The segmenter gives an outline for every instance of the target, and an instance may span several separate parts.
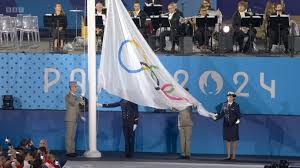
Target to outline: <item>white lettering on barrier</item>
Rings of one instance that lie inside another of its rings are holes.
[[[208,95],[209,92],[210,96],[211,94],[218,95],[221,91],[223,87],[223,79],[221,75],[218,72],[214,71],[205,71],[200,77],[198,82],[200,90],[206,95]],[[209,80],[214,81],[216,86],[215,87],[215,88],[208,92],[208,93],[207,94],[206,89],[208,86],[208,82]]]
[[[185,87],[189,79],[189,76],[187,71],[180,69],[176,71],[174,75],[174,79],[178,82],[179,82],[178,76],[181,75],[185,76],[184,77],[184,78],[181,84],[179,84],[183,87]]]
[[[238,78],[240,77],[240,76],[244,78],[244,79],[241,84],[239,88],[236,90],[235,94],[238,96],[245,97],[249,97],[249,93],[244,93],[242,92],[244,88],[245,88],[248,83],[249,79],[248,74],[245,72],[236,72],[233,76],[233,81],[236,86],[239,82]]]
[[[81,77],[81,81],[79,82],[78,80],[77,83],[79,87],[80,85],[81,89],[81,96],[83,96],[84,97],[86,93],[86,74],[84,70],[79,68],[76,68],[72,70],[71,73],[70,77],[70,81],[75,81],[75,77],[76,73],[80,73]]]
[[[217,72],[215,71],[206,71],[200,76],[199,81],[199,86],[201,91],[206,95],[208,95],[207,91],[206,93],[206,89],[208,86],[208,82],[209,76],[216,84],[216,88],[214,94],[213,92],[209,92],[209,94],[213,94],[216,95],[220,93],[223,88],[223,79],[221,75]],[[59,82],[61,75],[59,71],[55,68],[45,68],[44,73],[44,93],[48,93],[50,88]],[[233,76],[233,81],[235,85],[238,85],[240,81],[239,82],[239,77],[243,77],[243,80],[241,84],[235,92],[237,96],[244,97],[249,97],[249,93],[243,91],[247,85],[249,81],[249,77],[247,73],[245,72],[236,72]],[[75,80],[75,77],[76,73],[80,73],[81,77],[81,81],[77,83],[79,84],[77,85],[81,87],[81,95],[85,97],[86,91],[86,74],[84,70],[79,68],[76,68],[71,71],[70,78],[71,81]],[[271,98],[275,98],[276,96],[276,82],[275,80],[271,80],[271,86],[268,86],[265,82],[265,73],[261,72],[260,73],[260,86],[265,90],[269,92],[271,96]],[[189,74],[186,70],[178,69],[174,74],[174,78],[178,83],[179,81],[178,77],[183,74],[184,78],[180,85],[184,87],[187,83],[189,79]],[[100,74],[98,73],[97,75],[98,79],[97,90],[98,94],[101,89],[100,82],[99,83],[100,78]],[[54,80],[49,81],[49,74],[53,72],[55,76]]]
[[[55,68],[45,68],[44,73],[44,92],[47,93],[48,93],[50,87],[54,86],[60,79],[60,72]],[[55,75],[55,79],[49,82],[49,73],[54,73]]]
[[[260,83],[261,87],[269,92],[270,92],[271,98],[275,98],[276,96],[276,87],[275,83],[276,85],[275,81],[276,82],[275,80],[271,80],[271,86],[266,85],[265,82],[265,73],[261,72],[260,73]]]

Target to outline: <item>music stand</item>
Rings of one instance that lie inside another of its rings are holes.
[[[162,12],[162,5],[153,5],[151,6],[144,6],[144,10],[147,14],[149,16],[153,16],[160,15]]]
[[[205,35],[204,42],[206,45],[207,41],[207,28],[211,28],[210,27],[214,28],[218,21],[218,17],[216,16],[199,16],[197,17],[196,18],[196,24],[198,28],[200,27],[204,27]],[[211,42],[211,49],[213,49],[212,46],[212,39]]]
[[[75,13],[75,18],[76,16],[75,21],[75,29],[76,33],[75,31],[75,37],[79,36],[78,35],[78,15],[79,13],[83,13],[83,10],[73,9],[68,11],[72,12],[70,13]]]
[[[281,32],[284,28],[285,29],[289,27],[289,15],[271,15],[269,21],[269,25],[272,30],[278,31],[279,42],[279,46],[281,46],[282,42],[281,36]]]
[[[258,16],[246,16],[241,18],[241,27],[248,27],[250,31],[253,29],[251,28],[260,27],[262,25],[263,21],[263,17],[256,15]],[[249,34],[250,46],[250,51],[252,51],[253,47],[253,43],[251,41],[252,37],[252,33],[250,32]]]
[[[142,29],[141,21],[140,17],[132,17],[133,22],[135,23],[136,27],[140,29],[141,27]]]
[[[160,29],[164,27],[165,28],[170,27],[170,23],[168,17],[166,16],[153,16],[149,17],[151,18],[151,23],[152,21],[153,28],[157,30],[158,29]]]
[[[47,29],[52,30],[49,33],[49,51],[51,48],[51,43],[50,38],[51,40],[51,32],[55,29],[59,27],[66,27],[66,16],[54,16],[51,14],[46,14],[48,15],[44,15],[44,27],[49,28]],[[58,34],[58,40],[59,38],[59,31],[57,32]]]

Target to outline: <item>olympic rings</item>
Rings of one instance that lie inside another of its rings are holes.
[[[165,95],[166,96],[170,99],[172,100],[176,100],[179,101],[184,100],[189,102],[189,100],[185,98],[173,96],[169,94],[171,93],[175,90],[174,86],[171,84],[166,84],[164,85],[163,85],[161,89],[162,91]],[[167,89],[169,88],[169,90],[165,90]]]
[[[129,73],[139,73],[143,71],[150,71],[151,78],[154,80],[155,80],[157,86],[154,88],[157,90],[161,90],[164,94],[167,97],[172,100],[183,101],[181,100],[189,101],[188,99],[180,97],[173,96],[171,95],[175,90],[174,86],[171,84],[164,84],[161,88],[160,86],[160,82],[158,77],[154,71],[154,69],[159,69],[160,68],[154,65],[149,65],[148,58],[144,51],[142,49],[140,45],[134,40],[124,40],[121,44],[118,51],[118,60],[121,67]],[[137,48],[142,50],[143,54],[143,59],[144,57],[145,62],[140,62],[141,68],[135,69],[130,69],[126,67],[121,58],[122,58],[122,51],[123,47],[128,43],[131,43],[137,47]]]
[[[138,69],[130,69],[126,67],[122,61],[122,49],[124,46],[125,45],[128,43],[132,42],[134,44],[138,44],[136,43],[135,43],[131,40],[126,40],[122,42],[120,48],[119,46],[118,55],[118,59],[119,63],[123,69],[124,69],[129,73],[138,73],[144,70],[143,69],[142,67]]]

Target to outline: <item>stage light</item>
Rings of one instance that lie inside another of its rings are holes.
[[[223,32],[226,33],[228,33],[230,31],[230,27],[228,26],[224,26],[223,28]]]
[[[5,95],[1,96],[3,97],[3,102],[2,109],[5,110],[13,110],[14,109],[13,102],[13,96],[11,95]]]

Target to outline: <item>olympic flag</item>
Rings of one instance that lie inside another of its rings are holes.
[[[99,87],[105,90],[109,93],[143,106],[154,107],[152,108],[163,109],[173,108],[181,110],[189,106],[196,106],[199,114],[208,117],[213,117],[213,114],[206,111],[202,104],[198,101],[176,82],[162,64],[153,51],[149,46],[141,34],[128,14],[128,13],[121,0],[108,0],[107,19],[104,35],[103,45],[99,73]]]

